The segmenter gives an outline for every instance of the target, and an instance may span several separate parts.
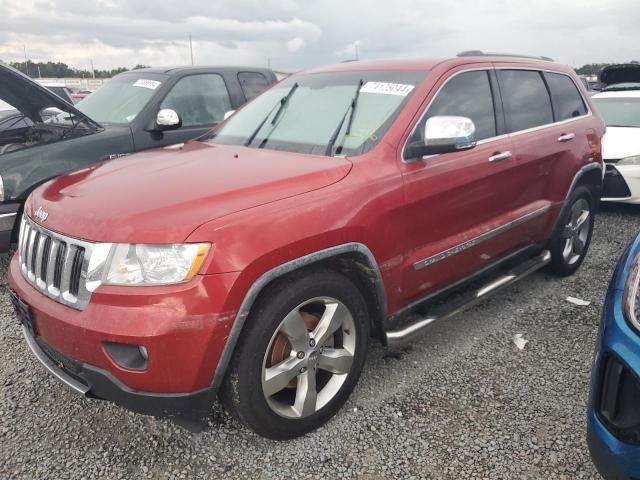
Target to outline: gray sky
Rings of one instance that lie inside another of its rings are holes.
[[[0,59],[7,61],[24,60],[23,45],[33,61],[61,61],[78,68],[88,69],[92,59],[96,68],[131,67],[138,63],[150,65],[175,65],[189,63],[188,35],[193,34],[195,64],[251,64],[266,66],[270,57],[272,69],[291,70],[337,62],[354,57],[356,44],[361,58],[432,57],[451,56],[462,50],[476,49],[550,56],[560,62],[576,66],[593,62],[640,60],[640,11],[636,0],[529,0],[385,0],[113,0],[0,0]]]

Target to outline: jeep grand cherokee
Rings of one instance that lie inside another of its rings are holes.
[[[81,394],[112,400],[140,413],[183,417],[205,415],[219,391],[236,417],[261,434],[276,439],[296,437],[323,424],[341,407],[359,379],[371,337],[393,347],[407,342],[425,330],[543,266],[562,276],[575,272],[586,256],[603,179],[600,143],[605,127],[571,69],[545,60],[475,54],[450,59],[356,62],[304,72],[285,79],[232,116],[207,139],[95,165],[45,183],[28,198],[21,224],[19,248],[9,267],[13,299],[29,347],[50,372]]]

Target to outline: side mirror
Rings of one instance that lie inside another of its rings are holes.
[[[235,110],[228,110],[224,115],[223,120],[226,120],[230,117],[235,113]]]
[[[424,134],[424,141],[419,143],[415,142],[408,145],[405,151],[405,158],[414,160],[420,159],[424,156],[466,150],[476,146],[475,126],[473,121],[467,117],[449,116],[435,116],[428,119],[425,125]]]
[[[155,130],[160,131],[165,131],[179,129],[182,125],[182,120],[179,115],[175,110],[171,109],[163,109],[158,112],[156,119],[155,126]]]

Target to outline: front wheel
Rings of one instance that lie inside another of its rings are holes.
[[[550,241],[549,246],[552,257],[550,268],[553,272],[561,276],[567,276],[573,274],[583,262],[589,247],[593,231],[595,210],[593,197],[587,187],[579,187],[572,194],[569,200],[569,208],[564,211],[557,228]]]
[[[343,404],[356,384],[362,369],[368,345],[369,329],[365,303],[358,289],[344,276],[329,270],[319,270],[302,274],[296,274],[270,287],[262,294],[247,321],[247,325],[234,355],[223,393],[226,402],[235,416],[259,434],[275,439],[287,439],[296,437],[315,429],[331,418]]]

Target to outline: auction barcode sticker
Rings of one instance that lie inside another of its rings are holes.
[[[369,81],[362,88],[360,92],[363,93],[369,93],[391,95],[402,96],[402,97],[406,96],[414,89],[413,85],[402,84],[383,82],[373,82]]]
[[[162,82],[152,80],[140,79],[133,84],[134,87],[140,87],[147,88],[153,90],[155,90],[161,83]]]

